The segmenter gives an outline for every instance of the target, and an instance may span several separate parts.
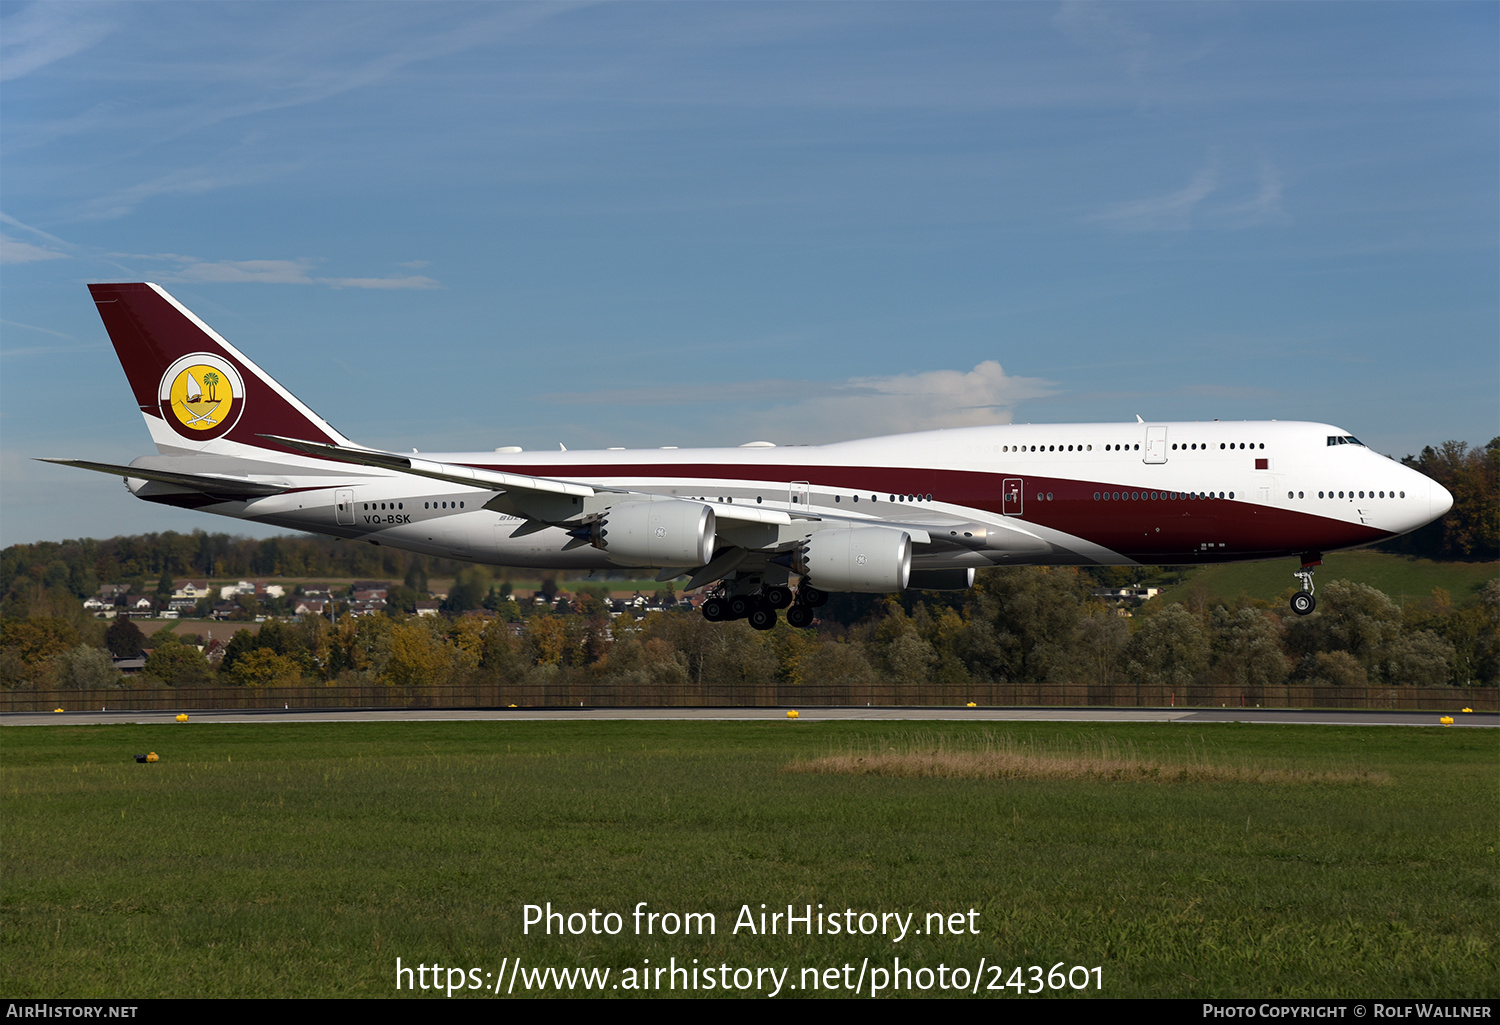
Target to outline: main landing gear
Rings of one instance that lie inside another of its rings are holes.
[[[1293,574],[1301,583],[1303,589],[1291,598],[1290,604],[1294,612],[1302,616],[1310,614],[1316,607],[1316,601],[1314,597],[1313,571],[1316,566],[1321,565],[1321,555],[1317,553],[1308,553],[1302,556],[1302,568]]]
[[[741,594],[716,594],[705,601],[701,608],[702,615],[711,623],[745,618],[756,630],[768,630],[775,627],[778,609],[787,608],[787,622],[795,628],[811,627],[814,618],[812,610],[827,602],[827,594],[807,585],[800,586],[795,595],[789,587],[777,584],[764,586],[757,591],[751,591]]]

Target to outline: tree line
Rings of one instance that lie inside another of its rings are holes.
[[[387,547],[312,535],[290,535],[257,540],[220,533],[166,531],[98,540],[86,539],[13,545],[0,552],[0,602],[27,588],[61,588],[81,599],[94,595],[102,584],[129,583],[133,593],[152,594],[163,580],[288,577],[403,579],[410,574],[447,576],[455,574],[468,563],[424,556]]]
[[[0,619],[0,685],[88,687],[121,683],[106,646],[151,648],[142,682],[182,686],[214,683],[252,687],[326,682],[416,687],[456,681],[523,683],[532,686],[583,679],[608,687],[668,693],[683,684],[746,687],[839,680],[853,687],[878,681],[905,686],[939,685],[950,690],[972,683],[1030,681],[1114,686],[1134,682],[1184,693],[1194,685],[1229,686],[1251,698],[1278,685],[1495,686],[1500,683],[1500,580],[1491,580],[1469,601],[1455,602],[1443,591],[1399,607],[1379,589],[1339,580],[1320,586],[1318,611],[1304,618],[1260,599],[1195,607],[1152,600],[1127,617],[1093,596],[1093,577],[1074,568],[1016,567],[984,571],[966,594],[911,594],[880,599],[871,613],[852,623],[825,621],[817,631],[752,631],[745,622],[710,623],[691,610],[612,616],[598,594],[584,593],[555,605],[507,604],[518,614],[414,616],[393,605],[383,614],[338,620],[308,615],[298,622],[267,620],[258,631],[240,630],[222,650],[200,651],[189,624],[146,638],[129,620],[104,621],[83,615],[78,601],[59,589],[42,593],[23,618]]]
[[[1449,490],[1454,499],[1453,508],[1446,516],[1418,530],[1377,546],[1381,550],[1438,560],[1487,561],[1500,557],[1500,436],[1481,449],[1470,449],[1465,442],[1448,441],[1437,447],[1425,446],[1420,455],[1403,457],[1402,463],[1432,478]]]

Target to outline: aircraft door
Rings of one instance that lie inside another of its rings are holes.
[[[1023,509],[1023,502],[1024,480],[1017,478],[1007,478],[1003,480],[1002,497],[1002,515],[1021,516]]]
[[[1148,426],[1146,432],[1145,454],[1143,462],[1148,464],[1157,463],[1165,463],[1167,459],[1167,426]]]
[[[798,507],[792,512],[806,512],[810,502],[810,482],[804,481],[797,481],[789,483],[789,504]]]
[[[354,524],[355,518],[353,507],[353,493],[351,489],[336,489],[335,494],[335,503],[336,523],[350,525]]]

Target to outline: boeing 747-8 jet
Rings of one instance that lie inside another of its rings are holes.
[[[1312,571],[1326,551],[1369,544],[1421,527],[1452,507],[1451,494],[1431,479],[1372,451],[1339,426],[1301,422],[1155,422],[969,427],[791,448],[756,442],[738,448],[529,452],[508,448],[490,452],[404,454],[361,447],[347,439],[160,287],[148,282],[89,286],[158,451],[124,466],[72,459],[49,461],[120,475],[139,499],[473,562],[561,570],[637,568],[659,570],[659,579],[688,577],[687,588],[716,585],[702,612],[711,620],[745,618],[760,630],[773,627],[782,608],[792,626],[808,627],[828,593],[966,588],[979,568],[1001,565],[1184,565],[1299,557],[1302,588],[1291,604],[1302,615],[1314,609]]]

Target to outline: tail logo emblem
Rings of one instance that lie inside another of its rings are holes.
[[[203,441],[220,437],[233,427],[243,410],[244,388],[241,374],[223,358],[208,353],[195,353],[179,359],[168,368],[160,381],[159,396],[161,413],[166,422],[183,437]]]

